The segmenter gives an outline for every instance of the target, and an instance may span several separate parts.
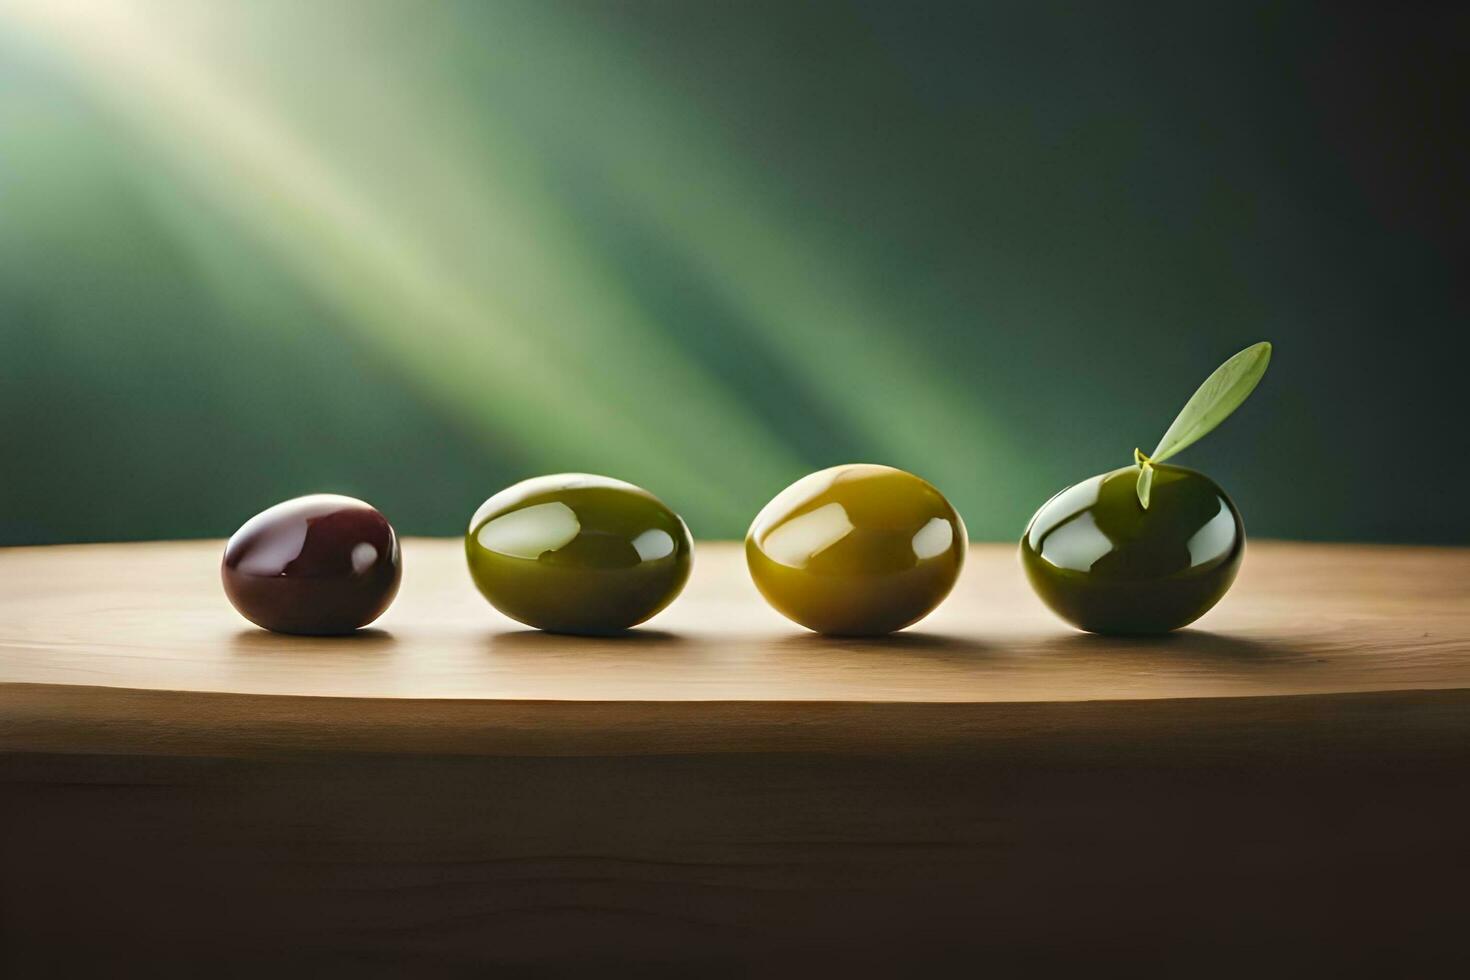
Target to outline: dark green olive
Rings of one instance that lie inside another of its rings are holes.
[[[1111,634],[1151,634],[1178,629],[1198,619],[1222,598],[1234,580],[1242,560],[1245,538],[1243,526],[1234,504],[1219,486],[1197,471],[1170,465],[1156,465],[1148,509],[1140,504],[1136,488],[1139,469],[1130,466],[1088,479],[1057,494],[1037,511],[1020,543],[1024,569],[1035,591],[1055,613],[1084,631]]]
[[[826,469],[801,479],[774,498],[757,516],[746,537],[746,554],[752,578],[765,599],[786,617],[818,633],[856,636],[885,634],[915,623],[936,608],[954,586],[966,556],[967,534],[961,518],[938,490],[915,475],[886,466],[855,464]]]
[[[685,586],[692,564],[692,539],[682,519],[648,491],[615,479],[585,474],[560,474],[525,480],[491,497],[474,513],[465,540],[469,571],[480,592],[503,614],[532,627],[562,633],[601,634],[617,632],[642,623],[667,606]]]

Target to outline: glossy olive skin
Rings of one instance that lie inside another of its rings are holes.
[[[636,626],[665,608],[683,590],[692,566],[692,538],[682,519],[647,490],[607,477],[576,473],[545,476],[523,481],[489,498],[473,515],[464,543],[471,577],[483,595],[498,611],[529,626],[554,632],[578,634],[611,634]]]
[[[228,541],[220,569],[226,597],[246,619],[271,631],[298,634],[345,634],[373,622],[388,608],[399,588],[402,573],[400,547],[394,529],[381,513],[361,500],[338,495],[320,494],[290,499],[251,517]]]
[[[1108,634],[1156,634],[1178,629],[1198,619],[1222,598],[1236,577],[1244,553],[1245,533],[1238,511],[1223,490],[1205,475],[1182,467],[1157,464],[1147,511],[1136,496],[1137,468],[1132,466],[1091,478],[1057,494],[1037,511],[1020,543],[1023,566],[1036,593],[1058,615],[1084,631]]]
[[[967,532],[959,515],[938,490],[915,475],[889,467],[869,464],[848,464],[809,474],[776,496],[755,518],[744,543],[752,580],[766,600],[782,615],[818,633],[841,636],[875,636],[899,630],[924,618],[948,595],[958,578],[967,552]]]

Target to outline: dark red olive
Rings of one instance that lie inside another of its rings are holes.
[[[345,496],[320,494],[290,499],[265,510],[248,521],[228,540],[221,568],[224,589],[233,606],[248,620],[271,631],[300,634],[345,634],[375,621],[387,608],[398,591],[401,577],[401,558],[397,535],[385,516],[365,502]]]

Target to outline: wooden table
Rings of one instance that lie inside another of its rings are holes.
[[[640,974],[885,973],[963,964],[1013,975],[1063,967],[1195,975],[1442,971],[1461,952],[1470,854],[1470,550],[1255,543],[1234,592],[1196,628],[1155,640],[1108,639],[1072,633],[1029,595],[1010,546],[977,545],[955,596],[919,628],[881,641],[825,640],[787,624],[758,600],[736,546],[702,543],[687,593],[648,628],[619,639],[578,639],[527,631],[498,616],[472,591],[457,542],[408,540],[402,593],[377,628],[340,640],[277,636],[250,627],[229,608],[218,585],[219,542],[0,549],[0,975],[125,975],[141,969],[210,975],[480,976],[489,965],[520,975],[634,969]]]

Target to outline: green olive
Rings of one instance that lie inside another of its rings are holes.
[[[849,636],[882,635],[911,625],[930,613],[954,587],[965,558],[968,537],[962,519],[938,490],[915,475],[886,466],[853,463],[809,474],[777,495],[756,517],[746,537],[746,555],[753,581],[766,600],[781,614],[818,633]]]
[[[1219,486],[1196,470],[1156,464],[1149,507],[1140,505],[1136,488],[1139,469],[1130,466],[1088,479],[1057,494],[1036,512],[1021,541],[1022,564],[1033,587],[1042,600],[1061,617],[1084,631],[1111,634],[1151,634],[1178,629],[1198,619],[1222,598],[1236,577],[1244,552],[1244,528],[1234,504]]]
[[[580,634],[612,634],[642,623],[666,607],[679,594],[688,579],[692,562],[692,539],[682,519],[648,491],[622,481],[586,474],[560,474],[525,480],[489,498],[473,515],[464,541],[470,573],[479,590],[496,609],[521,623],[549,631]]]

